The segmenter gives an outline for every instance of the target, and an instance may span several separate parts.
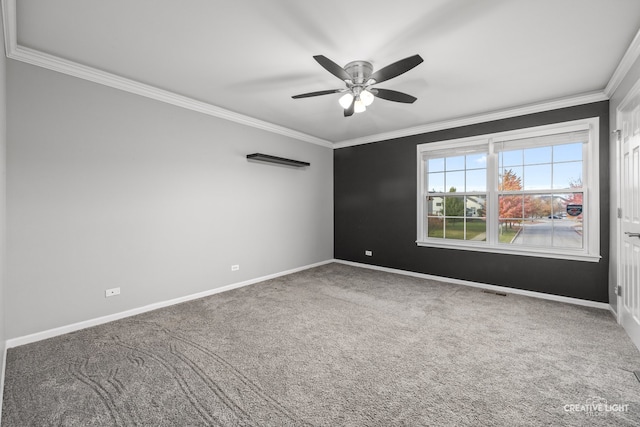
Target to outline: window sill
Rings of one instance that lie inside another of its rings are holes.
[[[602,256],[598,255],[586,254],[582,252],[564,251],[560,251],[550,252],[548,248],[516,247],[511,246],[502,248],[503,247],[490,246],[485,243],[479,243],[467,242],[463,243],[455,242],[433,241],[416,241],[417,246],[471,251],[525,256],[567,260],[591,262],[599,262]]]

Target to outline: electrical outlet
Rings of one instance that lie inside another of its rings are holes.
[[[120,293],[120,288],[118,287],[116,288],[107,289],[105,292],[105,297],[109,297],[117,295],[121,294]]]
[[[231,271],[238,271],[240,267],[238,266],[240,265],[232,265],[231,267]]]
[[[368,256],[372,256],[373,254],[371,250],[365,250],[365,255]]]

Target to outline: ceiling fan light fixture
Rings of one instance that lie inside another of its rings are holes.
[[[366,107],[372,104],[375,98],[373,94],[367,90],[363,90],[360,94],[360,98]]]
[[[361,113],[366,111],[366,107],[371,105],[376,97],[391,101],[410,104],[418,99],[403,92],[387,89],[375,88],[371,86],[391,79],[407,72],[424,61],[419,55],[414,55],[395,62],[374,72],[371,62],[361,60],[353,61],[342,67],[323,55],[315,55],[313,58],[330,73],[341,80],[347,87],[340,89],[316,91],[292,96],[293,99],[298,99],[340,93],[339,103],[344,110],[344,117],[350,117],[355,113]]]
[[[347,92],[339,99],[339,103],[343,108],[344,109],[348,109],[351,105],[353,101],[354,97],[352,93],[348,92]]]

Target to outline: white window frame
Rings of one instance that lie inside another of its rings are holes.
[[[550,258],[595,262],[600,260],[599,152],[599,117],[585,119],[464,138],[421,144],[417,146],[417,237],[416,244],[420,246]],[[494,150],[494,145],[501,142],[582,130],[588,130],[589,135],[588,142],[583,145],[583,173],[582,180],[584,205],[586,209],[583,213],[583,248],[575,249],[499,244],[497,239],[498,233],[498,165],[497,154]],[[426,186],[426,159],[435,155],[452,156],[461,155],[484,145],[487,149],[487,240],[483,242],[436,238],[427,237],[426,223],[427,211],[426,200],[428,193]]]

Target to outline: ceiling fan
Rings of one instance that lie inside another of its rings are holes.
[[[373,101],[375,97],[391,101],[405,103],[413,103],[417,98],[399,91],[372,87],[372,86],[398,76],[410,70],[424,61],[419,55],[411,56],[391,64],[375,72],[370,62],[364,61],[354,61],[347,64],[344,68],[322,55],[312,57],[323,67],[333,75],[344,81],[346,88],[342,89],[326,90],[307,93],[292,96],[293,99],[297,99],[339,93],[344,93],[339,102],[344,109],[344,116],[349,117],[356,113],[364,112]]]

